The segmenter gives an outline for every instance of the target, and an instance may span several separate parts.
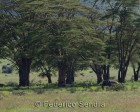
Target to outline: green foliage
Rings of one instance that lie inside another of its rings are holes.
[[[46,91],[42,88],[37,88],[39,89],[35,89],[34,92],[38,94],[42,94]]]
[[[117,85],[113,85],[109,87],[106,87],[106,90],[109,91],[119,91],[123,90],[124,91],[125,90],[126,92],[127,89],[125,85],[123,84],[115,84]]]
[[[1,12],[3,18],[1,18],[1,21],[5,21],[3,24],[2,28],[5,29],[2,33],[3,34],[3,38],[1,38],[6,40],[2,40],[5,42],[2,50],[3,58],[7,57],[11,59],[12,60],[16,61],[22,57],[27,57],[32,58],[34,54],[35,49],[35,45],[32,44],[35,43],[36,43],[37,46],[36,47],[38,46],[37,42],[39,42],[40,36],[38,35],[34,35],[41,30],[36,30],[39,28],[38,25],[34,25],[34,23],[35,17],[33,17],[31,11],[30,13],[30,9],[23,9],[27,6],[24,4],[20,4],[16,1],[10,1],[10,2],[3,4],[6,6],[1,5],[0,10],[3,10],[3,12]],[[25,5],[24,6],[24,7],[21,6]],[[9,4],[11,5],[8,5]],[[21,9],[18,9],[19,8]]]
[[[79,0],[25,0],[27,1],[19,0],[14,0],[10,1],[6,1],[0,2],[0,40],[0,57],[7,58],[11,61],[16,65],[19,61],[23,57],[32,59],[33,64],[32,68],[40,70],[42,66],[43,67],[50,68],[56,72],[59,63],[63,63],[68,69],[73,63],[75,70],[81,70],[86,69],[90,65],[94,65],[101,66],[103,65],[108,66],[112,65],[116,68],[118,68],[122,71],[127,71],[130,60],[135,64],[139,61],[139,45],[140,41],[139,36],[140,36],[139,31],[139,17],[135,8],[139,7],[138,0],[100,0],[94,0],[90,2],[93,3],[93,7],[90,5],[85,4]],[[95,6],[99,6],[100,5],[99,9]]]
[[[8,86],[16,87],[18,84],[14,82],[11,82],[11,81],[7,83],[7,87]]]
[[[74,87],[72,87],[69,89],[70,93],[75,93],[76,92],[76,88]]]
[[[12,95],[20,96],[24,96],[26,94],[25,91],[19,90],[15,90],[17,91],[12,91]]]

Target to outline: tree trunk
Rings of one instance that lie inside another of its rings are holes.
[[[125,70],[122,75],[122,83],[125,83],[126,71],[127,70]]]
[[[130,60],[130,58],[131,54],[130,56],[131,52],[127,58],[126,60],[124,57],[120,57],[120,62],[119,60],[120,65],[118,73],[118,81],[121,83],[125,83],[125,79],[127,72]]]
[[[74,68],[72,67],[73,68],[69,68],[67,71],[66,85],[67,84],[72,84],[74,81]]]
[[[101,83],[103,81],[102,78],[102,74],[97,74],[97,84]]]
[[[123,83],[125,83],[125,79],[127,71],[128,66],[125,68],[120,68],[118,74],[118,82]]]
[[[106,77],[108,81],[110,78],[110,65],[107,65],[107,72]]]
[[[102,74],[102,67],[100,66],[96,67],[99,69],[96,70],[97,80],[97,84],[101,83],[103,81],[102,76],[103,72]]]
[[[51,74],[49,75],[47,75],[49,85],[50,84],[52,83],[51,77]]]
[[[107,80],[106,73],[106,65],[103,65],[103,79],[106,80]]]
[[[66,67],[61,63],[60,65],[59,63],[58,71],[59,69],[58,74],[59,77],[58,78],[58,87],[65,87],[66,81],[65,82],[66,72]]]
[[[103,79],[105,80],[109,80],[110,78],[110,66],[108,65],[103,65],[102,70],[103,68]]]
[[[102,81],[103,70],[102,65],[100,65],[94,64],[90,66],[95,73],[96,73],[97,79],[97,84],[101,83]]]
[[[137,64],[137,71],[136,68],[132,62],[133,71],[134,75],[134,81],[138,81],[140,68],[140,63]]]
[[[49,67],[48,69],[44,67],[45,73],[46,77],[47,75],[49,85],[51,82],[52,84],[51,75],[51,71]]]
[[[22,60],[18,61],[17,65],[18,63],[19,71],[19,86],[29,86],[29,76],[31,63],[31,59],[27,58],[22,58],[20,59]]]
[[[121,76],[120,71],[119,69],[118,76],[118,82],[123,82],[121,80]]]
[[[138,73],[136,71],[134,74],[134,81],[138,81]]]
[[[90,63],[90,68],[94,71],[97,77],[97,84],[101,83],[102,81],[103,70],[102,65],[93,64],[95,63],[93,62],[92,66]],[[87,59],[85,57],[81,55],[81,57],[84,61],[85,60]]]

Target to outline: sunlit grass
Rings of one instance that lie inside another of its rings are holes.
[[[114,91],[108,89],[102,90],[101,86],[96,84],[96,77],[95,72],[94,74],[90,68],[88,70],[76,72],[75,80],[74,84],[70,86],[68,85],[64,88],[58,88],[57,86],[57,82],[58,78],[57,75],[53,75],[52,78],[53,84],[49,85],[47,83],[47,78],[44,78],[38,77],[39,72],[35,72],[31,71],[30,78],[31,86],[27,87],[18,88],[18,80],[19,80],[17,71],[15,68],[13,73],[11,74],[6,74],[0,73],[0,83],[5,84],[5,86],[4,87],[0,87],[0,112],[139,112],[140,108],[140,81],[136,82],[130,81],[131,78],[133,73],[131,68],[129,68],[126,79],[125,89],[123,90]],[[60,108],[61,107],[55,108],[50,108],[46,106],[48,105],[42,105],[47,101],[53,104],[56,100],[59,103],[67,102],[76,103],[76,107],[70,108],[64,108],[66,107]],[[95,107],[78,107],[79,102],[83,102],[86,106],[86,103],[98,103],[98,105],[103,104],[105,104],[105,107],[99,107],[101,106]],[[111,78],[115,80],[117,80],[117,70],[116,70],[112,68],[111,73]],[[2,63],[0,63],[0,68],[3,65],[9,63],[6,61],[2,61]],[[37,101],[41,102],[41,106],[35,106],[35,102],[37,102]]]
[[[51,91],[46,89],[45,92],[46,93],[40,94],[35,93],[32,91],[24,91],[25,93],[24,95],[20,95],[16,94],[16,95],[9,91],[5,92],[7,91],[0,92],[1,97],[0,102],[0,108],[2,112],[47,112],[45,111],[52,112],[56,112],[54,111],[61,112],[86,112],[94,112],[92,111],[101,112],[139,112],[140,106],[140,92],[139,90],[135,91],[131,90],[114,92],[115,91],[101,91],[97,92],[93,91],[92,92],[88,91],[89,89],[83,92],[82,90],[76,91],[73,93],[70,91],[64,88],[62,89],[55,89]],[[72,108],[64,107],[63,108],[59,107],[48,107],[47,104],[43,103],[47,101],[50,103],[56,103],[54,102],[61,103],[76,103],[76,106]],[[96,106],[94,107],[86,106],[86,103],[90,103],[94,104],[96,103],[98,104],[97,108]],[[84,104],[85,107],[79,107],[79,102],[82,102],[82,106]],[[41,105],[36,106],[35,103],[38,102],[36,101],[41,102]],[[104,107],[100,107],[99,105],[104,105]]]

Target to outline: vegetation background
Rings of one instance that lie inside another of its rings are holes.
[[[81,112],[139,112],[140,108],[140,84],[139,80],[140,62],[140,0],[25,0],[27,1],[19,0],[0,0],[0,69],[0,94],[0,112]],[[50,103],[77,103],[76,107],[49,107],[46,102],[47,101]],[[13,69],[12,73],[4,73],[4,65]],[[117,81],[120,83],[109,86],[110,81]],[[89,106],[89,103],[96,103],[99,105],[93,107]],[[83,102],[83,108],[77,106],[79,102]],[[106,86],[103,91],[102,86]],[[104,85],[105,81],[109,82]]]

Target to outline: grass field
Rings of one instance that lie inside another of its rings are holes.
[[[68,86],[64,88],[58,88],[56,85],[57,80],[57,76],[53,74],[52,78],[53,84],[48,86],[47,82],[47,78],[41,79],[43,78],[37,77],[39,73],[35,72],[31,72],[30,76],[31,86],[29,87],[23,88],[19,88],[17,87],[18,83],[18,74],[16,70],[11,74],[6,74],[0,73],[0,83],[7,85],[3,87],[0,87],[0,112],[140,112],[140,82],[136,82],[130,81],[130,80],[132,76],[132,70],[130,67],[126,78],[127,79],[127,83],[122,86],[121,89],[106,88],[105,90],[102,90],[100,86],[96,84],[96,77],[94,73],[92,73],[90,69],[85,71],[81,71],[76,73],[75,81],[76,83],[71,86]],[[113,69],[111,71],[111,76],[113,79],[117,79],[117,70]],[[0,67],[4,64],[7,64],[8,62],[2,60]]]

